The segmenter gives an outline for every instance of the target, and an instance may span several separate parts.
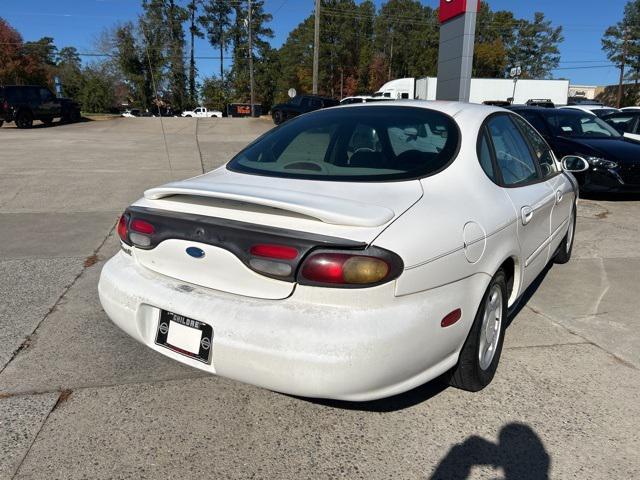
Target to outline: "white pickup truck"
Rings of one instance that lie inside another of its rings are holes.
[[[200,106],[196,108],[192,111],[186,111],[182,112],[181,116],[184,117],[212,118],[214,117],[218,118],[222,118],[222,112],[214,110],[209,110],[205,107]]]

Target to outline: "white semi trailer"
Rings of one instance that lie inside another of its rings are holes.
[[[482,103],[486,101],[506,101],[513,98],[513,104],[525,104],[528,100],[537,99],[551,100],[555,105],[567,105],[569,86],[569,80],[537,80],[521,79],[517,81],[510,79],[475,79],[471,80],[470,103]],[[405,78],[393,80],[385,83],[373,96],[394,99],[415,99],[436,100],[437,78],[433,77],[425,77],[423,78]]]

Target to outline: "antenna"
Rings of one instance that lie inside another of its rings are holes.
[[[172,172],[172,167],[170,157],[163,120],[161,109],[159,104],[157,84],[153,73],[153,69],[150,58],[148,46],[149,42],[149,38],[146,33],[143,22],[140,22],[141,30],[145,39],[145,49],[149,67],[149,71],[150,73],[155,95],[156,103],[160,119],[161,127],[165,150],[170,172]]]

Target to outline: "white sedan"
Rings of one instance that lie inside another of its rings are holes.
[[[579,171],[588,167],[584,159],[569,156],[560,164],[541,136],[522,117],[500,108],[451,102],[400,101],[331,108],[303,115],[276,128],[256,140],[224,166],[205,175],[151,189],[125,211],[117,226],[122,248],[102,269],[98,292],[104,309],[114,323],[139,342],[177,361],[208,372],[290,394],[358,401],[377,399],[404,392],[444,374],[450,384],[473,392],[482,389],[493,379],[500,357],[509,310],[549,262],[566,263],[571,255],[576,218],[577,182],[566,170]]]

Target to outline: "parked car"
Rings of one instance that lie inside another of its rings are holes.
[[[343,98],[340,102],[339,101],[340,105],[355,104],[362,103],[366,103],[372,100],[373,98],[372,96],[366,95],[358,95],[356,96],[352,96]]]
[[[632,106],[628,107],[624,107],[620,109],[620,110],[624,112],[629,111],[640,111],[640,106]]]
[[[521,115],[542,134],[559,158],[569,155],[577,155],[586,159],[591,167],[587,171],[575,174],[582,190],[594,192],[621,191],[640,191],[640,144],[632,140],[626,139],[616,130],[603,120],[588,112],[572,109],[550,109],[513,106],[511,110]]]
[[[122,117],[129,118],[133,118],[140,117],[141,113],[140,109],[126,109],[121,115]]]
[[[301,114],[329,107],[335,106],[340,103],[336,100],[331,98],[314,95],[296,95],[287,102],[275,105],[271,109],[272,118],[275,124],[278,125]]]
[[[291,120],[254,141],[227,164],[210,173],[150,189],[122,215],[117,227],[122,249],[103,267],[98,289],[103,308],[116,325],[143,344],[168,357],[204,371],[290,394],[358,401],[375,399],[401,393],[444,374],[450,384],[473,392],[484,388],[494,377],[502,349],[508,311],[549,262],[565,263],[571,258],[576,216],[577,181],[562,169],[542,137],[519,116],[499,108],[455,102],[394,101],[324,109]],[[565,167],[578,170],[588,168],[585,159],[565,158]]]
[[[606,116],[602,119],[616,129],[621,134],[627,138],[640,141],[640,109],[638,110],[626,110]]]
[[[590,113],[600,118],[621,111],[615,108],[606,106],[599,104],[584,104],[580,105],[571,105],[560,107],[562,109],[578,110],[584,112]]]
[[[30,128],[35,120],[40,120],[46,125],[51,125],[56,117],[65,122],[79,121],[81,117],[79,104],[69,99],[56,97],[47,87],[37,86],[5,86],[0,88],[0,127],[5,122],[14,122],[18,128]]]
[[[205,107],[200,106],[191,111],[183,111],[181,115],[183,117],[188,117],[209,118],[222,118],[222,112],[215,110],[209,110]]]

